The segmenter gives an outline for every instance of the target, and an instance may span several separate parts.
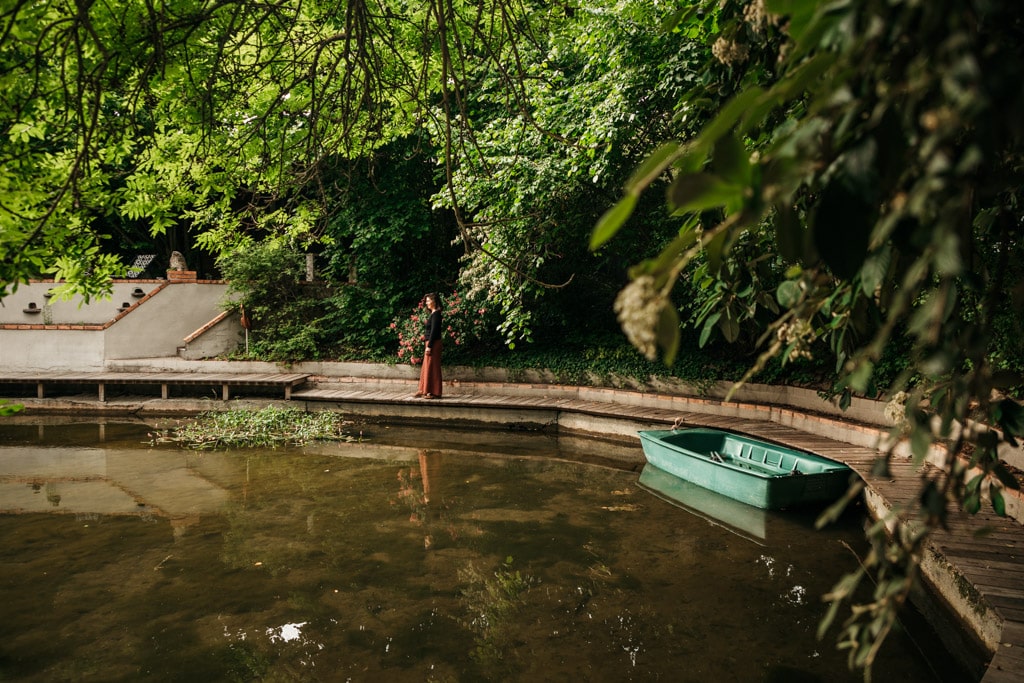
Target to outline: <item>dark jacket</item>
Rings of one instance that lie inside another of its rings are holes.
[[[433,347],[435,343],[441,340],[442,332],[442,318],[440,310],[435,310],[430,315],[425,325],[426,329],[426,338],[427,344]]]

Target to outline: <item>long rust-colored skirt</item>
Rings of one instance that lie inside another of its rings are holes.
[[[438,339],[431,348],[431,354],[424,354],[424,359],[421,371],[421,375],[418,387],[418,392],[425,395],[429,394],[435,397],[441,397],[442,393],[442,379],[441,366],[442,344]]]

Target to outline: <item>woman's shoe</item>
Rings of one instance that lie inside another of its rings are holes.
[[[426,395],[422,392],[416,392],[413,397],[416,398],[420,398],[425,396]]]
[[[440,395],[436,395],[427,393],[424,398],[431,399],[440,399],[441,397]]]

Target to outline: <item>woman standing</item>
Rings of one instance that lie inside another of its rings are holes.
[[[426,337],[424,358],[418,390],[415,396],[433,399],[441,398],[442,390],[441,358],[442,348],[441,334],[442,330],[441,302],[435,293],[425,295],[425,303],[430,313],[429,317],[426,323]]]

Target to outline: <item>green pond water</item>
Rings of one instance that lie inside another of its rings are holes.
[[[860,681],[834,646],[835,630],[819,642],[815,631],[825,608],[820,596],[857,561],[849,548],[864,551],[861,519],[852,513],[837,526],[816,533],[807,514],[760,515],[742,534],[660,499],[638,485],[638,449],[564,441],[537,434],[364,425],[364,442],[289,449],[197,453],[148,443],[146,424],[0,422],[0,681]],[[875,666],[875,681],[941,681],[921,649],[935,641],[926,631],[891,636]]]

